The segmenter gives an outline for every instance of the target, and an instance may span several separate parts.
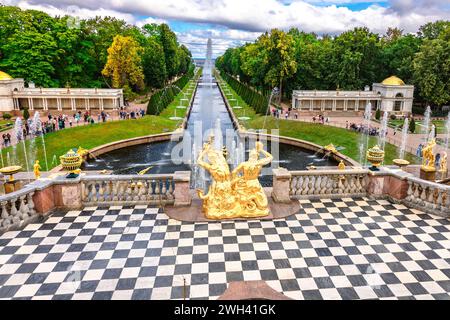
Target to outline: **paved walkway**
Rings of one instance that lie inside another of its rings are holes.
[[[158,209],[144,206],[97,208],[55,213],[40,223],[29,224],[23,231],[11,231],[0,236],[0,299],[183,299],[185,293],[187,299],[217,299],[232,281],[264,280],[273,289],[294,299],[450,299],[450,220],[435,217],[383,200],[371,200],[363,198],[333,200],[301,200],[302,209],[298,214],[285,219],[269,221],[232,221],[192,223],[173,221]]]

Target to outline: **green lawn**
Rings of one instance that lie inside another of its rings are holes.
[[[436,127],[437,133],[440,134],[446,133],[445,125],[445,121],[441,120],[433,120],[432,122]],[[389,122],[389,126],[393,128],[398,127],[398,131],[399,129],[400,131],[403,126],[404,122],[404,120],[390,120]],[[422,133],[422,121],[416,121],[416,128],[415,133]]]
[[[1,119],[0,122],[0,132],[5,131],[12,128],[14,125],[15,119],[8,119],[10,120]]]
[[[178,121],[168,119],[174,116],[174,111],[177,110],[177,116],[184,117],[188,109],[176,109],[180,104],[180,99],[184,97],[183,94],[189,86],[189,82],[176,97],[174,101],[158,116],[146,116],[143,118],[117,121],[70,128],[51,133],[45,135],[45,143],[49,170],[58,165],[59,165],[59,157],[65,153],[71,148],[76,148],[80,146],[84,148],[89,149],[116,141],[154,134],[173,131],[181,124],[182,120]],[[43,170],[46,170],[44,152],[41,139],[36,139],[33,141],[26,141],[28,153],[28,161],[31,171],[34,159],[39,159]],[[26,170],[26,164],[22,144],[15,147],[9,147],[2,150],[1,154],[4,165],[7,165],[8,152],[12,164],[19,164]],[[185,96],[190,99],[193,93]],[[189,104],[185,100],[184,105]],[[195,76],[198,77],[200,73]]]
[[[105,144],[120,140],[172,131],[176,128],[176,122],[157,116],[147,116],[137,119],[123,120],[64,129],[56,132],[45,134],[45,140],[49,169],[59,165],[59,157],[72,148],[81,147],[89,149]],[[30,171],[32,168],[32,159],[39,159],[43,170],[46,170],[45,166],[44,155],[41,139],[36,139],[32,142],[28,140],[26,142],[29,155]],[[6,164],[7,154],[10,153],[11,163],[20,165],[25,169],[26,167],[22,144],[15,147],[9,147],[2,150],[2,155],[5,166]],[[30,143],[34,143],[34,147],[30,148]],[[52,161],[55,156],[58,161]]]
[[[359,146],[360,134],[352,131],[340,128],[291,120],[286,120],[282,119],[278,120],[269,115],[264,126],[264,116],[256,114],[253,109],[249,106],[233,91],[229,85],[225,85],[221,88],[228,88],[233,94],[233,98],[237,99],[239,106],[244,107],[241,109],[232,109],[237,117],[245,116],[250,118],[250,120],[244,121],[240,121],[243,126],[248,129],[260,129],[264,128],[268,130],[280,128],[280,135],[300,139],[324,146],[333,143],[335,146],[344,147],[340,152],[345,155],[359,161]],[[386,144],[385,149],[386,154],[385,161],[386,164],[392,164],[392,160],[398,158],[398,148],[390,144]],[[411,154],[407,153],[404,158],[412,163],[420,163],[419,159]],[[370,137],[369,144],[371,147],[377,143],[377,137]]]

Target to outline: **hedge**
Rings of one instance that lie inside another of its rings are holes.
[[[264,96],[245,85],[221,70],[220,74],[223,80],[227,82],[234,91],[244,100],[246,104],[250,106],[254,109],[256,113],[264,115],[267,111],[268,103],[269,102],[267,96]]]
[[[191,65],[188,72],[176,81],[169,86],[159,90],[151,96],[147,108],[147,115],[159,115],[175,98],[179,94],[180,90],[186,86],[189,81],[194,75],[194,67],[195,66]]]

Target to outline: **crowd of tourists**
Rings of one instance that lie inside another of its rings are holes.
[[[102,111],[95,115],[94,115],[88,111],[82,112],[83,111],[78,111],[71,116],[66,114],[53,115],[49,113],[46,119],[42,121],[41,128],[37,128],[36,135],[45,134],[58,131],[63,129],[81,125],[86,125],[111,121],[112,117],[109,113]],[[26,121],[23,119],[23,134],[21,135],[13,132],[2,133],[2,147],[7,147],[12,145],[12,134],[16,135],[16,139],[19,141],[23,139],[32,138],[31,136],[30,127],[32,127],[32,118],[30,118]],[[122,107],[119,111],[119,120],[135,119],[144,117],[145,112],[142,108],[129,111]]]

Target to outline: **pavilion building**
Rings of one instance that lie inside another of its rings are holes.
[[[386,79],[381,83],[374,83],[371,91],[368,85],[364,91],[343,91],[339,90],[333,91],[325,91],[311,90],[307,91],[301,90],[293,90],[292,105],[294,109],[307,112],[327,114],[347,113],[352,112],[357,113],[364,112],[366,105],[370,102],[374,111],[378,109],[401,116],[410,114],[412,110],[414,90],[414,85],[406,85],[399,77],[393,76]]]
[[[27,108],[31,111],[36,110],[43,112],[82,111],[86,110],[91,111],[112,111],[120,109],[124,104],[123,89],[99,89],[95,88],[91,89],[73,88],[35,88],[31,82],[26,88],[24,79],[15,79],[5,73],[0,71],[0,113],[12,113]]]

